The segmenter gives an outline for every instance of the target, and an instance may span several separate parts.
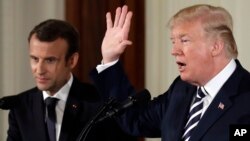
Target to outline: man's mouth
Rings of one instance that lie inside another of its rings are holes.
[[[38,80],[36,81],[40,83],[44,83],[49,79],[39,77],[35,78]]]
[[[183,71],[186,66],[186,64],[182,62],[180,62],[178,61],[177,63],[179,71]]]

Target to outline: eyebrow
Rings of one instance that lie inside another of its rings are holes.
[[[54,56],[51,56],[47,57],[41,59],[47,60],[45,59],[58,59],[58,58]],[[33,55],[30,55],[31,58],[41,58],[39,57]]]
[[[180,34],[182,35],[178,35],[177,38],[190,37],[186,34]],[[171,40],[175,39],[175,37],[170,37]]]
[[[188,37],[190,37],[186,34],[183,34],[179,35],[179,38]]]

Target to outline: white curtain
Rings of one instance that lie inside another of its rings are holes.
[[[248,41],[250,36],[250,18],[248,14],[250,1],[238,0],[237,1],[233,0],[230,1],[226,0],[163,0],[146,0],[146,58],[146,88],[150,91],[153,96],[157,96],[157,95],[166,91],[173,80],[178,74],[177,67],[173,58],[170,53],[171,49],[171,43],[169,39],[169,31],[166,26],[169,19],[174,14],[179,10],[185,7],[190,6],[194,4],[204,4],[202,3],[211,4],[217,6],[221,6],[225,8],[232,14],[234,22],[234,33],[238,47],[239,53],[239,59],[242,64],[246,69],[250,70],[250,66],[249,55],[250,50]],[[145,139],[148,141],[158,141],[161,139],[157,138],[158,139]]]
[[[0,58],[0,63],[1,67],[0,72],[0,97],[20,93],[20,92],[35,86],[31,73],[29,64],[29,60],[28,47],[27,37],[31,29],[36,25],[42,21],[46,19],[51,18],[64,19],[64,0],[3,0],[0,3]],[[8,111],[0,110],[0,140],[2,141],[6,140],[6,135],[8,126],[7,119]]]

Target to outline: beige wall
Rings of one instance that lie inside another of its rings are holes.
[[[35,25],[44,20],[50,18],[55,18],[64,19],[64,5],[63,0],[2,0],[0,3],[0,55],[1,58],[0,61],[1,70],[0,68],[0,97],[8,95],[16,94],[22,91],[30,88],[34,86],[33,77],[32,79],[29,64],[27,37],[30,31]],[[6,132],[8,125],[7,121],[7,117],[8,111],[4,111],[0,110],[0,140],[2,141],[6,140]]]

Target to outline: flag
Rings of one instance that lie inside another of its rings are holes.
[[[219,109],[223,110],[225,106],[221,101],[218,106]]]

